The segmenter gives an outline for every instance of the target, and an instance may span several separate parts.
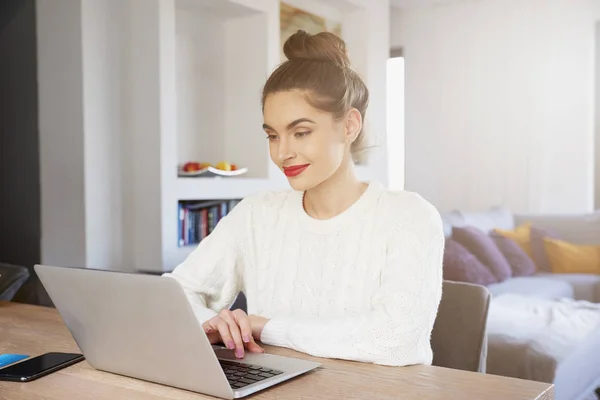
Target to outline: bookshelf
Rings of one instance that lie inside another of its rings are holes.
[[[240,199],[227,199],[223,200],[179,201],[178,206],[179,223],[178,228],[178,247],[196,246],[212,232],[220,221],[225,216],[239,203]]]
[[[132,7],[130,73],[133,80],[129,88],[133,106],[130,114],[128,148],[132,149],[132,167],[127,181],[133,183],[128,190],[128,208],[132,210],[128,259],[135,269],[157,273],[169,271],[186,258],[202,235],[191,233],[190,224],[200,224],[201,217],[194,211],[207,205],[237,201],[260,190],[288,188],[287,180],[269,159],[268,145],[261,127],[260,91],[269,74],[280,62],[279,2],[275,0],[175,0],[171,2],[133,2]],[[388,53],[388,2],[383,0],[290,0],[286,3],[326,17],[339,20],[353,63],[369,84],[374,109],[366,123],[367,129],[385,132],[385,78],[385,63]],[[214,164],[224,161],[249,169],[246,174],[234,177],[178,177],[177,168],[189,161]],[[359,169],[360,178],[385,180],[386,156],[373,154]],[[382,62],[375,64],[371,58],[373,51]],[[188,221],[182,212],[195,217]],[[221,210],[217,217],[225,215],[227,210]],[[149,42],[148,37],[160,38]],[[155,7],[150,13],[147,7]]]

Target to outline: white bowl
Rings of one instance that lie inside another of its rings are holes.
[[[240,168],[233,171],[228,171],[222,170],[209,166],[209,167],[196,171],[185,171],[180,167],[178,170],[178,176],[183,177],[225,177],[238,176],[242,175],[249,170],[246,168]]]

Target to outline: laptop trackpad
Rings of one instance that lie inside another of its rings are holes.
[[[213,349],[218,359],[235,361],[240,362],[246,362],[250,363],[259,361],[260,359],[265,357],[267,353],[252,353],[246,352],[243,359],[238,359],[235,355],[233,350],[230,350],[222,346],[212,345]]]

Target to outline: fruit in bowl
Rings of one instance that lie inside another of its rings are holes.
[[[193,172],[202,170],[207,168],[211,165],[210,163],[200,162],[187,162],[183,165],[182,170],[186,172]]]
[[[218,163],[217,162],[216,167],[217,169],[225,171],[233,171],[237,170],[237,166],[234,164],[230,163],[226,161],[222,161]]]

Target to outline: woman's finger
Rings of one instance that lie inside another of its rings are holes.
[[[251,336],[251,341],[246,345],[249,352],[256,353],[264,353],[265,351],[262,347],[257,344]]]
[[[204,330],[207,335],[216,331],[216,324],[219,318],[220,317],[216,316],[207,321],[206,321],[202,324],[203,330]]]
[[[235,344],[231,334],[229,324],[224,320],[220,318],[218,322],[217,323],[217,329],[225,346],[229,349],[235,349]]]
[[[234,343],[236,357],[243,358],[245,351],[244,344],[242,338],[240,329],[231,311],[227,310],[223,310],[220,314],[221,319],[227,322],[229,326],[229,330],[232,339]],[[226,344],[229,349],[229,345]]]
[[[207,321],[202,324],[203,329],[211,344],[217,344],[222,340],[217,326],[220,319],[218,316],[216,316]]]
[[[239,309],[232,312],[232,314],[237,323],[240,328],[242,339],[244,343],[249,344],[252,339],[252,332],[250,320],[244,311]]]
[[[242,334],[242,339],[244,342],[248,351],[256,353],[264,353],[264,349],[256,343],[252,334],[252,330],[250,318],[248,316],[243,310],[236,310],[232,312],[232,313],[237,322]]]

